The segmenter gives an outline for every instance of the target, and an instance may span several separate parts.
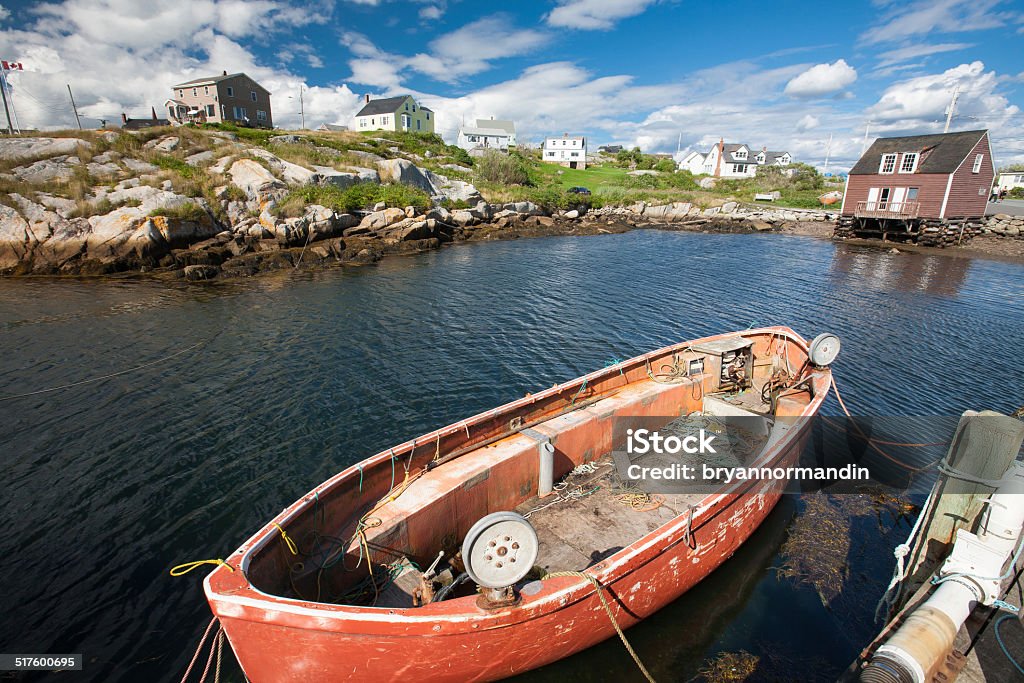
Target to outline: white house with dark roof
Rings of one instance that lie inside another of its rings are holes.
[[[506,150],[517,145],[515,127],[514,121],[491,119],[476,119],[474,126],[464,126],[460,129],[457,140],[457,146],[471,153],[488,149]]]
[[[706,153],[690,152],[679,164],[680,170],[687,170],[696,175],[707,175],[730,178],[750,178],[755,176],[759,167],[769,165],[786,166],[792,163],[792,156],[787,152],[768,151],[766,147],[759,150],[741,143],[725,143],[723,138]]]
[[[542,160],[546,162],[559,164],[566,167],[582,170],[586,168],[587,150],[585,136],[569,136],[567,132],[561,137],[549,137],[545,139],[543,147]]]
[[[400,132],[415,132],[434,133],[435,116],[432,110],[419,104],[412,96],[406,95],[387,98],[372,99],[366,94],[364,105],[355,116],[352,131],[364,131],[384,130]]]

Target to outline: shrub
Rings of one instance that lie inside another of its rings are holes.
[[[1018,199],[1024,199],[1024,187],[1016,187],[1009,190],[1007,194],[1007,198]]]
[[[525,185],[530,184],[529,170],[525,162],[518,154],[512,153],[505,154],[495,151],[486,151],[477,161],[475,165],[475,172],[478,180],[506,185]]]
[[[653,169],[663,173],[675,173],[677,166],[674,160],[670,159],[658,159],[655,163]]]

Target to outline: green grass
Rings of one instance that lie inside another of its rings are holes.
[[[176,207],[160,208],[154,209],[149,215],[154,217],[161,216],[174,219],[190,221],[199,221],[206,217],[207,213],[199,204],[192,202],[188,202]]]
[[[321,205],[339,212],[350,212],[369,209],[379,202],[384,202],[387,206],[403,208],[410,205],[425,212],[431,206],[430,199],[425,192],[405,185],[387,184],[360,183],[346,189],[342,189],[332,185],[320,186],[312,185],[293,189],[275,206],[275,214],[284,217],[295,217],[303,214],[307,205]]]

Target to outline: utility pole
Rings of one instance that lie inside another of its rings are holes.
[[[951,101],[947,112],[947,116],[945,124],[944,133],[948,133],[949,131],[954,112],[959,95],[959,84],[957,83],[954,89]]]
[[[299,92],[300,106],[301,128],[303,130],[305,130],[304,108],[303,91],[303,87],[300,83]]]
[[[79,130],[82,130],[82,127],[78,112],[77,111],[77,107],[74,100],[70,84],[67,84],[69,95],[75,116],[76,120]]]
[[[830,156],[830,152],[833,136],[830,132],[829,139],[827,145],[823,171],[823,175],[828,173],[827,172]]]
[[[8,134],[13,135],[14,131],[12,126],[11,117],[8,105],[5,69],[0,68],[0,93],[2,97],[7,124]]]

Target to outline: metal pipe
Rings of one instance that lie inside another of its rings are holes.
[[[551,493],[553,489],[554,469],[554,447],[550,441],[546,441],[539,444],[538,448],[539,456],[539,467],[538,496],[542,497]]]
[[[913,611],[889,639],[877,649],[860,676],[861,683],[925,683],[930,680],[953,646],[957,632],[978,603],[991,604],[1000,596],[1002,584],[1009,574],[1003,569],[1009,559],[1011,563],[1018,558],[1024,518],[1024,468],[1014,464],[1004,477],[995,493],[988,499],[987,516],[977,536],[960,528],[957,533],[956,543],[939,573],[940,585],[924,603]]]

